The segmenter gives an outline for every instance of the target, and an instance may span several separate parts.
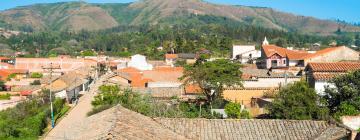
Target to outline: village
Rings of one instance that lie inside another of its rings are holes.
[[[35,58],[1,57],[0,70],[0,77],[4,82],[1,93],[4,99],[0,100],[0,109],[3,110],[14,107],[19,103],[29,99],[46,89],[56,98],[64,99],[71,106],[75,109],[79,101],[86,96],[98,80],[102,78],[101,84],[108,85],[115,85],[124,88],[129,88],[138,93],[149,95],[154,98],[160,100],[170,100],[175,98],[184,101],[194,101],[204,94],[202,90],[197,84],[184,84],[182,77],[184,73],[184,64],[194,64],[201,55],[209,56],[206,61],[213,61],[217,59],[226,59],[242,64],[241,71],[242,87],[226,87],[220,94],[226,100],[231,102],[240,104],[242,109],[247,110],[252,118],[260,118],[269,111],[264,107],[272,103],[274,97],[279,90],[291,83],[304,80],[321,96],[324,92],[326,86],[335,86],[330,82],[332,78],[346,73],[352,71],[360,69],[360,54],[351,48],[344,46],[334,46],[324,49],[302,50],[297,50],[293,48],[287,48],[270,44],[265,36],[265,38],[260,49],[256,49],[255,45],[233,45],[232,50],[232,56],[224,58],[211,58],[211,51],[203,49],[195,53],[166,53],[162,61],[156,60],[148,60],[145,55],[138,54],[134,55],[129,58],[123,58],[111,57],[103,55],[80,57],[82,56],[74,57],[63,55],[50,58]],[[360,118],[343,117],[342,123],[347,127],[346,132],[340,132],[340,127],[338,126],[339,132],[337,132],[336,138],[343,137],[354,137],[357,130],[360,126],[351,125]],[[215,108],[210,111],[220,113],[225,118],[227,116],[223,108]],[[166,123],[167,120],[160,120],[167,125],[172,125]],[[187,137],[196,138],[192,136]]]

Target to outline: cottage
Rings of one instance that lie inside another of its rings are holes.
[[[322,95],[324,93],[326,85],[331,87],[335,85],[329,83],[330,80],[335,77],[346,73],[350,71],[356,70],[360,70],[360,62],[336,62],[334,63],[327,62],[323,63],[310,63],[306,66],[305,71],[306,75],[306,79],[310,85],[312,87],[316,90],[318,94]]]

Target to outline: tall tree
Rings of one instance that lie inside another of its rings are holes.
[[[271,105],[268,106],[269,113],[272,118],[281,119],[292,119],[301,120],[314,119],[318,120],[322,119],[326,119],[328,115],[328,109],[325,107],[318,106],[318,102],[320,98],[317,94],[314,89],[310,88],[308,84],[304,81],[300,81],[293,84],[288,85],[285,87],[281,88]]]
[[[206,62],[202,61],[197,63],[193,65],[189,65],[185,67],[184,75],[180,79],[184,80],[184,85],[191,84],[198,85],[201,89],[204,95],[206,96],[208,103],[210,103],[216,98],[220,96],[225,86],[229,87],[236,86],[242,86],[241,79],[242,72],[240,70],[241,65],[240,64],[223,59],[220,59],[212,61]]]
[[[360,70],[356,70],[358,71],[351,72],[347,74],[334,78],[331,82],[335,87],[327,87],[326,86],[324,99],[327,101],[327,106],[330,110],[330,113],[336,117],[334,118],[337,118],[344,115],[355,115],[360,114]]]

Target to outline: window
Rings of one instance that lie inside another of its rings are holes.
[[[283,60],[283,64],[286,64],[286,60]]]

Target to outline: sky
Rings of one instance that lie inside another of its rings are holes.
[[[268,7],[273,8],[279,11],[287,12],[292,13],[298,15],[310,16],[322,19],[338,19],[353,23],[360,23],[360,0],[204,0],[213,3],[231,5],[240,5],[251,6]],[[16,7],[17,6],[21,6],[33,4],[38,3],[48,3],[70,1],[75,1],[73,0],[0,0],[0,10],[2,10]],[[135,0],[82,0],[91,3],[127,3]]]

